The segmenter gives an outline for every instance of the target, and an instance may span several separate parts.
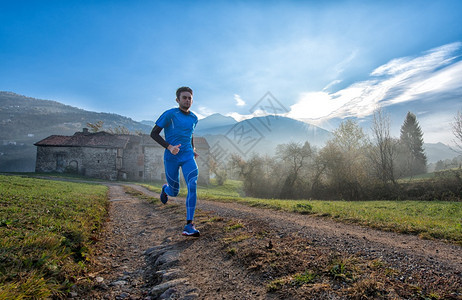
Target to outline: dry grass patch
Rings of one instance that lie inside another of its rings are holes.
[[[86,272],[87,264],[91,261],[93,238],[104,222],[107,215],[107,187],[98,185],[72,183],[12,176],[0,176],[0,299],[22,299],[26,298],[39,299],[51,297],[62,297],[79,277]]]

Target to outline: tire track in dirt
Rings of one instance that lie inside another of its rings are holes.
[[[95,272],[87,278],[92,283],[87,292],[76,298],[85,299],[184,299],[290,299],[304,299],[309,293],[326,296],[333,299],[343,299],[346,290],[338,290],[306,291],[304,287],[281,291],[269,292],[266,285],[272,279],[260,271],[254,271],[255,264],[266,256],[257,256],[254,261],[248,254],[256,253],[271,254],[271,240],[275,247],[290,245],[291,238],[300,238],[293,244],[304,243],[316,251],[336,253],[349,253],[367,261],[382,260],[400,271],[404,281],[418,273],[432,282],[442,277],[445,281],[456,279],[456,283],[462,283],[461,247],[437,241],[422,240],[415,236],[385,232],[354,225],[340,223],[324,218],[251,207],[234,203],[226,203],[198,200],[196,216],[196,226],[201,232],[201,238],[185,238],[181,234],[185,216],[184,199],[171,197],[167,205],[149,203],[147,197],[158,198],[158,194],[136,184],[126,184],[127,188],[137,191],[140,195],[129,195],[121,184],[108,184],[110,202],[109,219],[102,233],[96,252]],[[258,241],[259,245],[248,244],[238,249],[246,252],[246,261],[229,253],[233,234],[226,231],[230,219],[247,224],[241,234],[257,234],[268,228],[268,236]]]
[[[352,253],[365,252],[366,255],[389,258],[390,262],[395,264],[404,258],[410,265],[418,263],[422,265],[429,265],[442,271],[458,274],[462,274],[462,247],[444,242],[433,240],[423,240],[417,236],[377,230],[356,225],[337,222],[319,217],[251,207],[235,203],[227,203],[199,200],[196,208],[207,211],[211,211],[222,217],[226,217],[246,219],[257,219],[267,222],[282,234],[297,233],[313,240],[317,244]],[[139,186],[132,186],[140,191],[151,196],[159,195]],[[184,203],[183,199],[173,197],[170,201],[180,204]]]

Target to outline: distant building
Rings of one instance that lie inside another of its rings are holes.
[[[72,136],[52,135],[34,144],[37,148],[36,172],[66,172],[75,173],[85,176],[110,180],[127,180],[142,181],[165,180],[165,175],[163,163],[163,154],[165,149],[159,145],[148,135],[126,135],[112,134],[105,132],[90,133],[85,127],[82,132],[77,132]],[[208,184],[210,176],[209,163],[209,146],[205,138],[199,137],[194,137],[194,144],[201,158],[197,160],[199,171],[198,184]]]

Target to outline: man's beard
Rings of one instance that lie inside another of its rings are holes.
[[[180,105],[180,108],[183,110],[188,111],[191,106],[190,104],[188,105]]]

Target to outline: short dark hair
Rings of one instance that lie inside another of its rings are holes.
[[[191,88],[183,86],[183,87],[178,88],[176,92],[176,98],[179,99],[181,93],[183,92],[187,92],[191,93],[192,96],[193,94],[193,92]]]

